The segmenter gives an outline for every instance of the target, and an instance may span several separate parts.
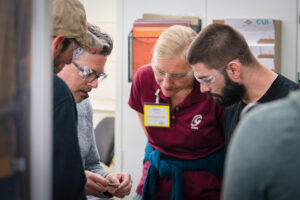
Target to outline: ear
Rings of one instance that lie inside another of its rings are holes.
[[[59,35],[55,37],[52,40],[51,45],[52,53],[53,57],[55,57],[60,53],[63,46],[63,42],[65,38],[63,35]]]
[[[226,71],[230,79],[233,80],[238,81],[240,79],[241,73],[241,63],[237,61],[234,60],[234,61],[229,62],[226,68]]]

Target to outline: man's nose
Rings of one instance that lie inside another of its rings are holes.
[[[172,78],[170,78],[170,77],[166,75],[166,76],[163,77],[163,79],[162,86],[167,88],[174,83],[173,82]]]
[[[89,85],[93,88],[98,88],[98,79],[96,79],[91,82],[87,84]]]
[[[210,87],[208,85],[200,83],[200,90],[202,93],[206,93],[206,92],[210,91]]]

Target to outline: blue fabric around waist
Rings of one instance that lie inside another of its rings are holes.
[[[183,191],[183,171],[186,170],[190,171],[197,170],[204,170],[212,172],[221,177],[223,177],[223,173],[225,154],[224,148],[221,149],[203,158],[195,160],[182,160],[168,157],[162,154],[157,150],[153,149],[147,141],[145,150],[145,154],[144,161],[150,161],[150,165],[148,169],[142,192],[142,200],[154,200],[155,196],[156,181],[158,176],[167,177],[172,177],[172,189],[171,200],[184,200]]]

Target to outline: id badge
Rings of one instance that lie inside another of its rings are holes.
[[[170,106],[167,104],[146,104],[145,102],[144,107],[144,124],[145,126],[160,127],[170,127]]]

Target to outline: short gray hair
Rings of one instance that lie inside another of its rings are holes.
[[[88,23],[88,31],[89,31],[93,34],[100,40],[104,42],[105,44],[102,49],[98,54],[106,56],[110,55],[112,51],[113,47],[113,41],[111,37],[106,33],[101,31],[99,27],[90,23]],[[84,49],[79,46],[73,52],[73,59],[75,60],[79,59],[81,55],[82,55],[84,51],[85,53]]]

